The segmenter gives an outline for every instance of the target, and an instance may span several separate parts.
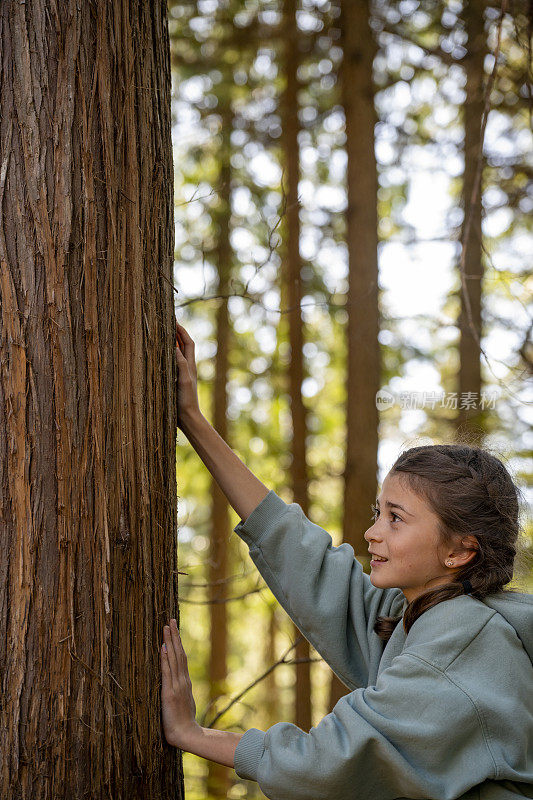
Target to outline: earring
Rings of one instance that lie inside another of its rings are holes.
[[[449,566],[453,566],[454,561],[449,560],[447,562],[446,560],[446,565]]]

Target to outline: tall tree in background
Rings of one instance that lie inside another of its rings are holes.
[[[281,101],[283,165],[286,176],[286,216],[284,227],[286,233],[285,256],[282,268],[282,281],[286,282],[287,313],[289,326],[290,358],[288,365],[290,402],[292,426],[292,450],[291,473],[293,502],[299,503],[305,515],[309,514],[306,444],[307,433],[306,410],[302,397],[303,369],[303,337],[300,241],[300,207],[298,195],[300,164],[298,136],[299,129],[298,110],[298,91],[299,33],[296,21],[297,0],[283,0],[282,8],[284,37],[283,66],[285,86]],[[305,732],[312,727],[311,708],[310,650],[308,641],[302,637],[295,648],[296,666],[295,697],[295,723]],[[298,638],[301,633],[295,628]]]
[[[276,679],[276,670],[272,669],[266,677],[264,681],[264,686],[262,706],[267,727],[274,725],[279,721],[279,694],[278,685]],[[264,645],[264,663],[267,667],[276,663],[278,659],[276,646],[277,642],[278,620],[277,599],[273,602],[269,603],[267,611],[268,617],[268,629]]]
[[[231,199],[231,144],[232,116],[229,101],[230,78],[226,76],[219,99],[218,109],[221,116],[220,145],[217,161],[219,168],[218,196],[219,204],[214,214],[216,258],[218,270],[218,306],[216,312],[215,332],[217,345],[212,400],[214,429],[228,442],[227,401],[228,359],[230,339],[230,325],[228,313],[228,296],[231,273],[232,251],[230,241]],[[227,673],[228,629],[227,608],[228,548],[230,533],[229,507],[227,499],[214,479],[211,479],[211,527],[209,569],[210,630],[209,671],[209,700],[214,703],[218,697],[227,693],[226,679]],[[207,795],[214,798],[227,797],[229,785],[229,769],[212,761],[208,761]]]
[[[342,94],[346,123],[347,175],[347,240],[349,267],[349,281],[346,305],[348,314],[347,341],[346,423],[347,429],[345,471],[344,475],[343,540],[351,544],[357,557],[368,564],[368,545],[362,536],[369,526],[370,506],[375,501],[377,485],[378,418],[376,396],[380,383],[380,368],[377,239],[377,174],[374,147],[374,131],[376,120],[374,101],[373,64],[376,48],[370,25],[369,2],[354,3],[346,0],[341,5],[343,59],[341,69]],[[347,688],[332,674],[329,705],[331,710]]]
[[[344,490],[344,540],[352,545],[357,557],[368,558],[368,545],[362,536],[368,527],[370,504],[375,501],[377,480],[378,416],[375,396],[379,388],[380,374],[377,240],[377,174],[374,147],[374,131],[377,120],[374,104],[373,65],[376,48],[370,25],[370,9],[367,1],[362,3],[343,2],[341,20],[344,57],[341,68],[342,95],[346,121],[347,176],[347,240],[349,267],[349,280],[346,304],[348,315],[347,342],[347,389],[346,393],[347,445]]]
[[[173,230],[169,46],[165,3],[65,2],[59,14],[56,2],[21,3],[8,0],[0,6],[1,55],[0,184],[0,537],[4,547],[0,580],[0,673],[3,677],[0,704],[0,796],[8,798],[149,798],[182,796],[182,774],[175,750],[162,741],[160,701],[160,645],[164,623],[177,614],[174,305],[172,286]]]
[[[466,95],[463,107],[464,131],[464,166],[462,188],[462,206],[464,213],[461,235],[462,253],[460,268],[461,272],[461,301],[459,323],[459,366],[458,385],[459,397],[464,400],[471,397],[475,405],[464,402],[460,403],[456,424],[462,428],[480,425],[483,416],[480,412],[481,378],[482,296],[484,265],[483,261],[482,206],[483,174],[482,122],[484,106],[484,65],[487,48],[484,19],[485,0],[464,0],[463,16],[467,40],[465,46],[467,50],[463,63],[466,75]]]

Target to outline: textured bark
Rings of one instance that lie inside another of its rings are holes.
[[[0,587],[0,796],[12,798],[181,798],[181,767],[175,751],[162,739],[160,701],[160,647],[163,624],[177,614],[174,305],[171,281],[173,254],[173,179],[170,125],[170,63],[165,1],[139,4],[120,0],[18,2],[7,0],[0,5],[1,74],[0,233]]]
[[[484,272],[482,252],[481,197],[482,186],[476,186],[476,177],[481,141],[481,129],[484,101],[483,91],[484,63],[487,47],[483,14],[485,6],[484,0],[469,0],[464,5],[463,15],[467,37],[467,53],[464,59],[466,75],[466,96],[463,110],[464,120],[464,167],[462,193],[462,206],[465,213],[461,239],[463,248],[464,280],[460,289],[461,305],[459,323],[459,398],[467,401],[469,392],[476,406],[458,409],[456,425],[466,431],[471,428],[477,431],[482,427],[484,414],[480,412],[479,404],[481,389],[481,356],[479,343],[482,335],[482,284]],[[466,224],[470,215],[468,230]]]
[[[293,501],[299,504],[307,516],[309,512],[306,446],[307,423],[301,388],[303,379],[303,333],[301,309],[302,290],[301,283],[301,260],[299,248],[300,231],[298,189],[299,176],[298,115],[298,88],[297,71],[299,59],[296,18],[296,0],[283,0],[284,38],[285,45],[284,58],[285,88],[281,102],[282,130],[282,143],[287,197],[284,278],[287,284],[289,335],[291,353],[289,375],[292,427],[292,453],[291,470]],[[303,638],[295,648],[296,670],[295,723],[307,732],[311,726],[311,688],[309,643]],[[298,638],[302,635],[295,626],[295,633]]]
[[[377,254],[377,172],[374,148],[374,129],[376,122],[372,68],[376,47],[369,23],[369,1],[355,3],[343,0],[341,7],[342,42],[344,51],[341,75],[341,88],[346,120],[347,174],[347,242],[349,263],[347,350],[346,417],[347,432],[344,498],[343,541],[350,543],[356,555],[367,565],[368,561],[368,545],[363,537],[370,524],[370,507],[377,494],[377,462],[379,419],[375,398],[380,385],[381,369],[379,339],[378,271]],[[333,674],[330,695],[330,709],[345,692],[346,688]]]
[[[228,546],[231,533],[228,501],[216,482],[211,480],[211,529],[209,566],[210,618],[209,697],[213,703],[219,696],[227,695],[227,631],[228,619],[227,608]],[[218,232],[217,249],[217,262],[219,277],[218,294],[228,296],[231,269],[230,219],[231,215],[230,196],[230,180],[231,176],[230,155],[231,112],[226,108],[221,110],[223,121],[222,129],[223,145],[219,154],[220,170],[218,197],[220,201],[216,218],[216,227]],[[230,327],[227,297],[219,301],[216,316],[216,334],[217,348],[213,400],[213,426],[224,440],[228,442],[227,407],[227,385],[229,361]],[[209,798],[226,798],[229,790],[229,768],[209,760],[206,793]]]

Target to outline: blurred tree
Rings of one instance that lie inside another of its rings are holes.
[[[14,799],[93,797],[134,798],[183,797],[181,762],[161,735],[160,654],[163,625],[177,615],[176,482],[175,330],[171,270],[173,248],[169,46],[166,3],[66,2],[19,3],[9,0],[0,5],[2,48],[0,144],[0,305],[2,320],[0,339],[0,535],[4,549],[0,575],[2,695],[0,701],[0,796]]]
[[[265,724],[268,728],[280,721],[279,716],[279,707],[278,686],[276,678],[276,671],[272,670],[264,681],[264,698],[263,705],[265,716]],[[265,667],[275,664],[278,658],[277,651],[277,635],[278,625],[277,621],[278,613],[278,607],[277,600],[269,604],[268,611],[268,632],[265,640],[264,661]]]
[[[217,346],[215,360],[215,373],[213,387],[213,425],[222,438],[229,443],[227,409],[228,355],[231,334],[228,313],[228,297],[233,256],[230,241],[231,207],[231,145],[232,115],[229,99],[230,78],[226,75],[219,93],[219,111],[222,121],[220,150],[217,157],[219,176],[217,190],[219,203],[213,214],[213,221],[216,232],[216,259],[218,267],[218,305],[216,312],[215,333]],[[209,583],[210,617],[209,699],[213,704],[218,697],[227,694],[227,629],[228,543],[230,535],[229,505],[225,496],[215,481],[211,478],[211,528],[208,579]],[[227,797],[229,782],[229,769],[209,760],[207,790],[209,798]]]
[[[461,430],[481,428],[484,415],[479,403],[481,395],[481,353],[480,349],[482,333],[482,285],[484,269],[482,253],[481,200],[482,196],[484,159],[482,122],[484,114],[485,96],[484,66],[487,49],[484,14],[485,0],[465,0],[463,14],[466,37],[465,47],[466,51],[463,62],[466,75],[465,102],[463,106],[464,132],[464,168],[462,184],[462,197],[463,221],[461,233],[462,253],[459,266],[461,283],[461,307],[459,319],[459,363],[458,386],[459,396],[464,402],[460,403],[455,423]]]
[[[347,433],[343,512],[343,541],[350,543],[357,557],[368,567],[368,544],[363,536],[369,525],[369,510],[377,495],[378,416],[376,398],[381,379],[379,331],[377,241],[377,176],[374,141],[376,118],[374,103],[373,61],[377,50],[370,24],[369,2],[353,3],[347,0],[342,5],[341,21],[343,57],[341,70],[342,96],[346,122],[347,177],[347,236],[349,271],[347,299],[347,376],[346,409]],[[329,704],[331,710],[342,695],[346,694],[346,687],[332,674]]]
[[[302,301],[300,245],[300,207],[298,195],[300,161],[298,137],[299,131],[298,71],[300,39],[296,20],[297,0],[283,0],[282,10],[283,34],[282,72],[285,84],[280,102],[282,135],[283,167],[286,178],[286,213],[282,228],[284,258],[282,262],[282,279],[286,284],[287,315],[289,331],[290,357],[287,364],[292,428],[291,451],[291,477],[293,501],[299,504],[305,515],[309,515],[307,467],[307,432],[306,409],[302,398],[304,337],[301,306]],[[306,732],[312,727],[311,710],[311,681],[309,643],[294,626],[298,642],[295,652],[297,661],[295,673],[295,705],[294,722]]]

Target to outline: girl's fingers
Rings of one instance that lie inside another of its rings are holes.
[[[176,357],[178,361],[184,360],[187,363],[186,359],[183,353],[183,348],[177,347],[176,348]]]
[[[193,340],[184,328],[176,322],[177,338],[181,339],[180,345],[183,353],[184,350],[186,358],[194,360],[194,356],[195,344]]]
[[[185,344],[183,339],[179,332],[178,331],[176,335],[176,339],[178,346],[178,348],[183,352],[185,348]]]
[[[162,675],[165,680],[171,680],[171,672],[168,657],[168,653],[164,651],[163,646],[161,649],[161,661]],[[166,650],[168,651],[168,645]]]
[[[186,357],[185,352],[185,346],[182,340],[178,336],[177,340],[176,353],[176,357],[179,362],[183,361],[188,364],[189,363]]]
[[[171,674],[173,679],[177,679],[179,671],[177,659],[171,634],[169,626],[164,626],[164,639],[167,649],[167,656],[169,664]]]
[[[181,640],[177,625],[175,620],[171,620],[171,634],[177,659],[180,674],[188,674],[187,659]]]
[[[184,327],[182,326],[176,321],[176,327],[177,331],[185,341],[188,341],[194,344],[193,340],[192,339]]]

